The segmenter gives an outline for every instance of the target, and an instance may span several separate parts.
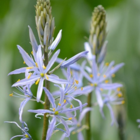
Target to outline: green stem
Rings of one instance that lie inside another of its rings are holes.
[[[46,117],[47,114],[46,113],[44,114],[43,127],[42,140],[46,140],[47,132],[49,124],[49,117]],[[50,106],[50,102],[46,94],[45,95],[45,100],[44,109],[48,109],[49,111]],[[48,53],[44,51],[44,55],[45,61],[44,60],[45,67],[48,63]],[[50,89],[50,85],[49,81],[45,81],[45,86],[49,91]]]
[[[86,124],[88,127],[88,129],[86,129],[86,140],[91,140],[91,123],[90,119],[91,121],[90,116],[91,112],[89,112],[91,111],[87,112],[86,117]],[[92,93],[89,93],[87,99],[87,104],[88,102],[87,107],[91,107],[92,105],[91,106],[91,101]]]

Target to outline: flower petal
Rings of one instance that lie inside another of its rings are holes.
[[[26,67],[22,67],[24,68],[17,69],[9,73],[8,75],[16,74],[25,73],[26,71]]]
[[[78,138],[78,140],[84,140],[84,139],[83,135],[80,131],[77,136]]]
[[[99,105],[100,109],[102,109],[104,104],[103,105],[103,101],[100,93],[98,89],[96,88],[95,94],[96,94],[97,101]]]
[[[87,56],[88,60],[92,60],[93,59],[93,55],[91,49],[91,48],[88,42],[85,42],[84,45],[85,50],[89,52],[88,53]]]
[[[110,90],[111,89],[115,89],[119,87],[122,87],[122,84],[117,83],[113,83],[111,84],[100,84],[99,87],[105,89]]]
[[[43,114],[47,113],[52,114],[53,114],[55,113],[49,110],[43,109],[39,109],[37,110],[28,110],[28,112],[30,112],[40,114],[42,113]]]

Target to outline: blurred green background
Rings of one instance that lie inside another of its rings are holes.
[[[107,23],[108,37],[107,35],[108,45],[106,59],[109,62],[114,59],[116,63],[124,62],[125,66],[116,75],[115,81],[123,83],[125,88],[126,104],[121,109],[124,120],[123,122],[125,126],[124,131],[125,140],[139,140],[140,134],[140,130],[137,126],[136,119],[140,118],[140,0],[51,0],[52,10],[53,15],[55,18],[55,26],[56,24],[55,37],[61,28],[63,31],[61,42],[58,46],[61,50],[60,58],[68,58],[77,53],[84,50],[84,43],[89,35],[90,24],[90,20],[94,7],[100,4],[104,6],[107,12]],[[8,73],[13,70],[23,66],[23,61],[17,49],[16,44],[21,45],[29,54],[31,51],[31,47],[29,40],[28,25],[30,25],[37,39],[37,36],[35,22],[35,8],[36,0],[0,0],[0,90],[1,94],[0,103],[0,139],[9,140],[13,136],[17,134],[21,134],[21,131],[13,124],[5,124],[4,121],[18,121],[18,110],[21,100],[9,97],[9,94],[16,89],[11,88],[11,85],[24,75],[7,76]],[[110,126],[111,119],[108,110],[106,110],[106,119],[103,119],[98,109],[93,109],[92,120],[92,126],[93,124],[92,133],[95,140],[119,140],[118,133],[118,129],[116,125]],[[26,105],[23,116],[28,125],[30,134],[32,135],[34,140],[40,140],[42,132],[42,120],[35,119],[33,114],[26,112],[29,109],[42,108],[42,105],[33,103],[31,102]],[[52,139],[57,139],[60,134],[56,134]],[[76,135],[71,137],[76,140]],[[35,92],[36,86],[33,91]],[[117,109],[115,113],[117,114]],[[81,97],[82,101],[83,97]]]

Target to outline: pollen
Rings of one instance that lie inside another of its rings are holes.
[[[103,91],[103,88],[100,88],[100,91]]]
[[[59,106],[62,106],[60,105],[62,104],[58,103]]]
[[[97,83],[94,83],[94,86],[97,87]]]
[[[25,69],[32,69],[34,67],[28,67]]]
[[[33,51],[31,51],[32,56],[33,55]]]
[[[14,96],[13,95],[13,93],[9,94],[10,97]]]
[[[21,80],[19,79],[16,81],[19,82]]]
[[[44,73],[40,73],[40,76],[43,77],[44,77]]]
[[[37,85],[39,83],[40,79],[39,79],[34,83]]]
[[[73,135],[77,133],[75,132],[74,130],[72,133]]]
[[[45,74],[46,79],[49,80],[49,78],[47,74]]]
[[[88,75],[92,78],[93,78],[93,74]]]
[[[58,115],[59,113],[60,112],[56,111],[55,110],[54,115]]]
[[[117,95],[118,97],[122,97],[122,93],[118,93]]]
[[[117,88],[117,91],[120,91],[120,88]]]
[[[94,84],[92,83],[90,83],[90,86],[94,86]]]
[[[53,108],[53,111],[55,111],[55,108]]]
[[[107,63],[105,63],[106,66],[110,66],[109,65],[108,61]]]
[[[123,104],[126,102],[123,100],[122,103]]]
[[[35,64],[37,68],[38,66],[37,61]]]
[[[77,90],[77,87],[75,87],[75,90]]]
[[[47,69],[46,68],[43,64],[43,69]]]
[[[109,83],[109,80],[105,80],[105,83]]]
[[[25,64],[25,61],[22,63]]]
[[[29,73],[28,77],[26,78],[29,79],[31,77],[32,73]]]
[[[72,120],[72,117],[71,117],[69,118],[68,119],[68,120]]]
[[[79,84],[79,81],[77,80],[74,81],[76,82],[74,83]]]
[[[73,105],[70,105],[70,108],[73,108]]]
[[[26,138],[30,138],[29,137],[26,133],[25,136]]]
[[[103,75],[104,78],[106,78],[106,75]]]
[[[68,95],[68,93],[64,94],[67,95]]]
[[[63,102],[66,103],[66,99],[65,98]]]
[[[97,76],[100,76],[100,73],[98,73]]]
[[[83,90],[83,87],[81,87],[81,90]]]
[[[112,74],[112,77],[115,77],[115,74]]]
[[[70,71],[70,74],[73,75],[73,73],[74,72]]]

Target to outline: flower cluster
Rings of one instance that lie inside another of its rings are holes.
[[[43,138],[45,134],[44,140],[50,140],[51,136],[57,131],[62,131],[63,133],[61,139],[62,140],[66,137],[70,137],[70,134],[78,134],[78,140],[84,140],[81,130],[85,129],[89,130],[89,123],[84,124],[83,126],[82,121],[87,114],[92,110],[93,106],[92,97],[90,102],[84,103],[79,99],[77,97],[81,95],[90,95],[95,93],[97,101],[96,105],[99,105],[100,111],[104,118],[104,114],[103,107],[107,106],[110,112],[112,120],[111,124],[116,122],[112,107],[113,104],[123,104],[124,102],[120,88],[123,85],[119,83],[113,83],[112,77],[114,77],[116,72],[125,64],[122,63],[114,66],[114,60],[110,64],[104,62],[106,52],[106,48],[107,42],[105,41],[106,31],[106,24],[104,12],[104,8],[100,6],[95,9],[95,16],[93,13],[93,22],[99,14],[97,13],[101,11],[99,20],[94,28],[92,28],[89,41],[85,43],[85,51],[81,52],[68,59],[69,60],[58,58],[61,49],[55,50],[60,41],[62,36],[62,30],[60,30],[57,36],[54,41],[53,35],[54,27],[54,19],[51,14],[51,9],[49,0],[38,0],[36,7],[36,20],[37,30],[39,38],[39,45],[37,42],[32,30],[29,26],[29,32],[30,40],[32,47],[32,51],[30,55],[21,47],[18,45],[17,47],[22,57],[24,62],[27,66],[15,70],[9,73],[9,75],[15,74],[19,74],[23,73],[25,76],[25,78],[18,81],[11,86],[16,87],[22,94],[15,92],[11,93],[10,96],[18,97],[23,99],[20,105],[19,110],[19,120],[21,124],[21,127],[15,122],[6,121],[9,123],[15,123],[22,131],[23,135],[17,135],[11,138],[11,140],[16,137],[22,137],[21,139],[31,140],[32,138],[28,132],[27,125],[22,117],[24,106],[30,101],[34,101],[42,103],[44,105],[44,109],[40,109],[34,110],[30,109],[28,112],[36,113],[35,116],[37,118],[42,118],[39,116],[44,116],[44,120],[48,120],[43,124],[50,124],[46,127],[45,125],[44,129]],[[54,74],[55,70],[59,69],[60,67],[65,78],[60,78],[58,75]],[[31,88],[34,84],[39,86],[35,95],[32,93]],[[58,90],[51,92],[49,86],[51,82]],[[81,65],[76,62],[81,58],[85,58]],[[85,78],[88,82],[88,85],[85,86],[83,81]],[[78,109],[80,113],[79,119],[76,119]],[[53,67],[54,63],[58,63],[57,67]],[[41,100],[43,94],[45,94],[45,99]],[[99,32],[93,31],[100,27]],[[76,102],[78,105],[74,106]]]

